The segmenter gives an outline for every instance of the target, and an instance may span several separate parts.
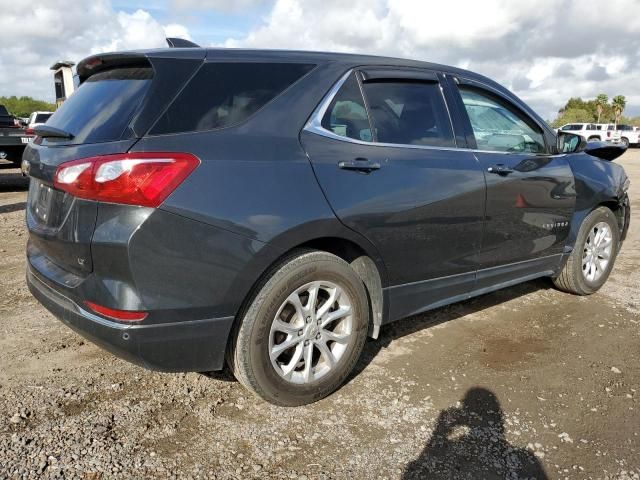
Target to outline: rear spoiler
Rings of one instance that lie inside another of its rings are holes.
[[[146,54],[137,52],[125,52],[121,53],[113,53],[99,54],[88,57],[79,62],[76,69],[79,79],[80,84],[84,82],[87,78],[96,73],[116,67],[149,67],[150,63]]]
[[[78,63],[76,70],[80,84],[84,82],[89,77],[101,71],[107,70],[117,67],[151,67],[151,59],[164,57],[171,58],[196,59],[204,59],[206,51],[193,42],[187,40],[175,38],[167,38],[170,49],[145,50],[110,53],[103,53],[90,56],[84,59]]]

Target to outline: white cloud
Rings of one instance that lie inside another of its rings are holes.
[[[188,30],[184,25],[172,23],[164,26],[164,30],[166,37],[171,37],[180,38],[188,40],[193,40]]]
[[[148,12],[139,10],[129,13],[114,10],[108,0],[93,0],[89,2],[75,2],[72,6],[68,0],[50,0],[41,3],[36,1],[3,3],[0,19],[0,30],[3,36],[3,45],[0,51],[0,95],[28,95],[42,99],[53,100],[53,81],[50,66],[58,60],[78,61],[91,54],[107,51],[165,47],[167,35],[189,38],[187,27],[174,23],[163,26]]]
[[[95,52],[166,46],[165,35],[191,39],[190,32],[202,31],[202,25],[221,12],[231,12],[246,25],[259,25],[245,34],[231,37],[222,45],[234,47],[275,48],[358,52],[406,57],[458,66],[485,74],[505,85],[531,104],[543,116],[551,119],[570,96],[594,97],[599,93],[627,95],[629,114],[640,115],[640,89],[636,86],[640,73],[640,15],[636,14],[638,0],[608,0],[605,6],[601,0],[459,0],[452,2],[405,0],[141,0],[134,2],[99,0],[32,0],[27,2],[3,2],[0,19],[3,42],[0,51],[0,95],[28,95],[52,100],[53,84],[49,67],[57,60],[79,60]],[[269,7],[269,14],[260,19],[264,7]],[[132,3],[143,6],[138,10],[128,8]],[[154,15],[169,17],[161,22]]]
[[[356,52],[399,56],[459,66],[483,73],[502,83],[529,102],[543,116],[551,118],[570,96],[592,97],[601,92],[627,95],[630,111],[640,115],[640,98],[636,87],[640,72],[640,16],[633,13],[637,8],[637,0],[609,0],[605,8],[599,0],[521,0],[517,2],[502,0],[435,2],[408,0],[277,0],[263,24],[243,37],[228,39],[224,45],[231,47],[286,48]]]
[[[199,9],[197,10],[212,9],[217,11],[230,12],[242,12],[255,7],[268,3],[269,0],[172,0],[172,4],[176,7],[182,9]]]

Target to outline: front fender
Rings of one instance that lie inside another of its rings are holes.
[[[571,251],[574,247],[577,236],[585,217],[592,211],[600,206],[605,205],[622,213],[618,215],[622,240],[628,227],[629,201],[626,191],[628,187],[628,179],[623,167],[617,164],[598,159],[584,153],[577,154],[568,155],[567,159],[572,169],[574,175],[576,188],[576,204],[571,223],[571,231],[566,243],[567,251]]]

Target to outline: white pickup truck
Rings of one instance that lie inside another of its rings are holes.
[[[577,123],[572,123],[570,124],[566,124],[557,129],[560,131],[577,134],[583,137],[588,141],[609,141],[615,143],[621,142],[621,134],[614,124]]]

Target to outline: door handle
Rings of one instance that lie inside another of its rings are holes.
[[[375,170],[381,169],[380,163],[376,162],[372,162],[365,158],[357,158],[351,161],[342,161],[337,164],[340,169],[357,171],[368,174]]]
[[[503,164],[499,164],[488,167],[487,172],[492,173],[500,175],[507,175],[514,172],[514,170],[510,168]]]

